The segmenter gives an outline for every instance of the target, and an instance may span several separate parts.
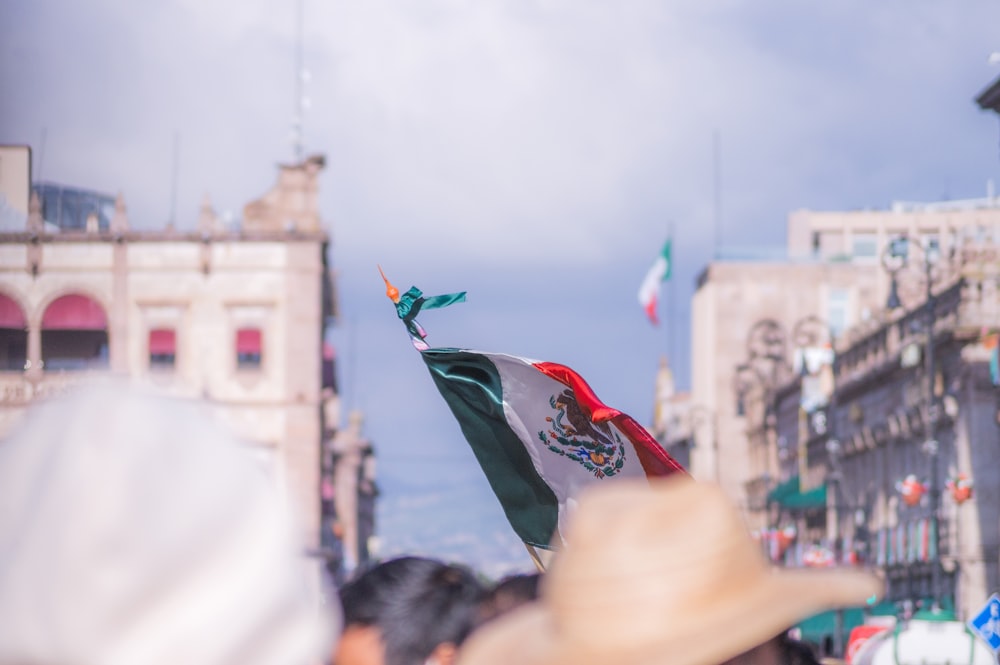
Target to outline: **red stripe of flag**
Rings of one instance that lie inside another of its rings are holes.
[[[647,477],[665,476],[678,472],[685,473],[683,467],[659,445],[646,429],[629,416],[616,409],[607,406],[601,401],[583,378],[573,370],[561,364],[546,362],[536,362],[533,366],[543,374],[571,388],[579,405],[589,414],[593,422],[601,422],[612,421],[631,441],[636,451]]]

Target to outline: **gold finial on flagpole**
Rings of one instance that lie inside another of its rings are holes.
[[[399,290],[387,279],[379,264],[378,269],[386,285],[386,296],[394,303],[398,303],[400,299]]]

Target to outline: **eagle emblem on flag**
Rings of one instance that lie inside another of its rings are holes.
[[[605,422],[593,422],[580,406],[571,389],[567,388],[557,395],[552,395],[549,400],[550,405],[556,412],[555,417],[546,416],[545,421],[551,424],[548,432],[543,430],[538,432],[539,439],[552,452],[576,461],[598,478],[615,476],[625,465],[625,447],[618,432]]]

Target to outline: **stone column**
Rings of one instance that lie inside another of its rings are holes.
[[[367,444],[361,434],[363,415],[358,411],[353,411],[350,416],[348,427],[339,431],[333,440],[332,445],[337,460],[334,471],[334,499],[337,518],[342,528],[342,538],[344,554],[345,573],[349,574],[359,561],[358,524],[358,484],[362,461],[362,450]]]
[[[129,229],[123,197],[120,193],[116,200],[114,216],[111,221],[111,230],[115,237],[113,250],[112,291],[108,315],[109,361],[111,372],[127,374],[129,364],[128,359],[128,246],[123,236]]]
[[[33,382],[40,380],[42,371],[41,326],[41,321],[40,316],[35,320],[28,320],[27,351],[26,378]]]

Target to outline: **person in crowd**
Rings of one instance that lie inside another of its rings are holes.
[[[212,423],[197,403],[148,395],[124,384],[86,385],[72,395],[41,403],[27,414],[20,429],[0,444],[0,663],[138,665],[316,665],[329,653],[338,627],[339,606],[319,606],[315,567],[311,572],[290,513],[275,487],[245,448]]]
[[[486,593],[485,588],[472,571],[464,567],[423,557],[407,556],[383,562],[365,571],[341,588],[340,595],[343,608],[344,631],[332,658],[335,665],[452,665],[458,648],[476,625],[478,608]]]
[[[877,600],[884,586],[878,576],[862,571],[772,569],[747,531],[739,513],[718,486],[683,478],[649,481],[621,481],[584,492],[565,533],[566,547],[556,555],[540,583],[540,598],[484,625],[471,636],[459,654],[459,665],[631,665],[745,665],[799,663],[799,656],[780,634],[805,617],[835,607],[856,606]]]
[[[507,613],[529,602],[537,600],[539,584],[541,576],[538,572],[529,574],[517,574],[504,577],[489,590],[479,607],[479,625],[483,624]]]
[[[814,652],[807,644],[793,639],[785,632],[727,661],[723,665],[821,665]]]

